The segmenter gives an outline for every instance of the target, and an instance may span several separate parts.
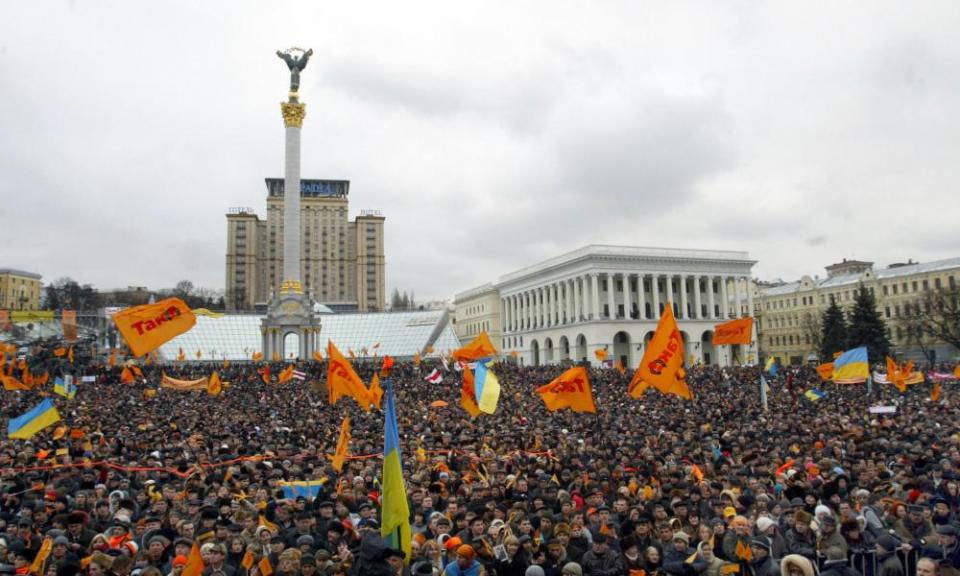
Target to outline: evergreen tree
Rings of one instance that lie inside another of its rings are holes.
[[[848,326],[844,314],[842,310],[833,297],[831,297],[829,306],[823,315],[821,324],[822,330],[820,353],[821,362],[828,362],[832,361],[834,353],[845,349],[847,345]]]
[[[861,283],[852,309],[849,316],[848,347],[867,346],[869,362],[882,362],[890,351],[890,343],[888,338],[885,324],[877,309],[874,294]]]

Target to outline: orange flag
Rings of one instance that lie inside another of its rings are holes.
[[[338,473],[342,472],[343,465],[348,455],[348,445],[351,437],[350,430],[350,416],[344,418],[341,427],[340,434],[336,448],[335,454],[331,458],[333,467]]]
[[[607,350],[603,349],[597,349],[594,353],[597,360],[601,362],[605,362],[608,358],[608,354]]]
[[[128,367],[124,367],[121,373],[120,379],[122,383],[127,384],[132,384],[134,381],[134,377],[132,371]]]
[[[497,351],[490,340],[486,331],[482,331],[475,339],[465,346],[453,351],[452,356],[453,360],[469,362],[497,355]]]
[[[931,395],[931,400],[935,402],[939,402],[941,395],[941,385],[939,381],[934,383],[932,388]]]
[[[616,364],[616,368],[618,372],[622,375],[625,375],[626,371],[626,369],[624,365],[622,360],[618,360]]]
[[[198,360],[201,359],[202,355],[201,350],[198,348],[195,353],[196,357]]]
[[[318,349],[319,350],[314,350],[312,354],[313,359],[318,362],[322,362],[323,361],[323,357],[322,352]]]
[[[54,440],[58,440],[64,437],[68,429],[64,426],[60,426],[55,428],[51,438]]]
[[[207,391],[209,395],[214,396],[219,395],[222,391],[222,383],[219,376],[218,372],[215,371],[210,377],[208,381],[207,387]]]
[[[714,346],[719,345],[728,345],[735,344],[748,345],[752,342],[753,321],[753,317],[747,317],[732,320],[721,324],[715,325],[712,343]]]
[[[33,574],[40,574],[44,572],[44,565],[52,550],[53,544],[53,539],[48,537],[44,539],[42,544],[36,555],[34,560],[30,568],[29,572]]]
[[[241,565],[244,569],[248,571],[254,564],[255,560],[255,556],[252,549],[248,548],[243,557],[241,561]]]
[[[5,390],[11,391],[18,390],[30,390],[31,388],[23,383],[15,377],[11,376],[0,376],[0,379],[2,379],[3,386]]]
[[[286,382],[291,379],[292,379],[294,370],[294,365],[289,365],[283,370],[278,374],[278,383],[281,384]]]
[[[384,393],[380,384],[379,378],[379,374],[375,373],[373,379],[369,388],[370,395],[374,405],[378,409],[380,409],[381,400]]]
[[[473,418],[478,417],[481,413],[475,395],[475,382],[471,370],[465,363],[461,363],[463,378],[461,389],[460,402],[465,411]]]
[[[569,408],[576,412],[586,412],[595,413],[596,409],[592,396],[592,390],[586,369],[581,366],[577,366],[568,370],[552,381],[536,390],[540,395],[549,411],[554,411],[564,408]]]
[[[60,347],[56,349],[53,352],[56,357],[62,357],[66,354],[67,350],[63,347]]]
[[[419,351],[416,351],[414,355],[413,361],[414,365],[419,366],[421,362],[421,356]]]
[[[888,381],[896,386],[901,393],[905,393],[907,389],[906,382],[905,383],[906,378],[909,374],[909,371],[905,374],[901,372],[900,368],[891,357],[887,356],[886,359]]]
[[[260,576],[271,576],[274,572],[271,564],[267,555],[263,555],[260,560],[258,564],[258,570]]]
[[[674,317],[671,302],[667,302],[655,334],[650,341],[640,364],[633,377],[628,389],[631,396],[637,399],[649,384],[665,394],[673,394],[689,399],[694,398],[685,381],[685,372],[683,368],[683,351],[684,343]]]
[[[280,352],[274,351],[272,355],[272,361],[275,362],[279,362],[281,359],[279,353]]]
[[[111,367],[115,367],[117,364],[117,356],[116,349],[112,349],[110,355],[108,359],[108,365]]]
[[[135,375],[140,378],[144,377],[141,369],[137,366],[132,366],[131,369],[134,374]]]
[[[42,375],[37,378],[36,379],[36,386],[37,386],[41,387],[46,385],[49,379],[49,373],[45,371]]]
[[[189,307],[179,298],[169,298],[156,303],[132,307],[121,311],[113,315],[114,322],[129,346],[134,356],[139,357],[157,348],[174,337],[191,329],[196,324],[196,317]]]
[[[204,570],[205,566],[197,543],[195,541],[187,558],[187,562],[182,571],[180,576],[201,576]]]
[[[73,346],[70,346],[70,347],[67,354],[67,358],[70,363],[74,363],[74,350]]]
[[[254,352],[252,355],[252,361],[256,362],[261,361],[263,360],[263,356],[262,352]]]
[[[824,363],[817,366],[816,370],[818,374],[822,380],[830,380],[832,377],[834,369],[834,365],[833,361],[828,363]]]
[[[271,366],[267,365],[260,371],[261,377],[264,383],[270,385],[270,367]]]
[[[737,557],[748,562],[752,560],[752,551],[749,545],[743,541],[738,539],[736,546],[735,553]]]
[[[953,373],[956,378],[960,379],[960,365],[957,365],[954,369]]]
[[[334,405],[341,396],[349,396],[354,398],[365,412],[369,412],[372,401],[370,393],[349,362],[334,345],[332,341],[328,341],[327,357],[329,362],[327,372],[327,385],[330,405]]]
[[[692,474],[698,483],[703,483],[704,479],[704,474],[698,465],[694,463],[692,470]]]

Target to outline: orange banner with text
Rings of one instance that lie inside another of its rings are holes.
[[[114,322],[128,344],[134,356],[140,357],[156,349],[164,343],[189,330],[196,324],[196,317],[188,306],[179,298],[169,298],[156,303],[138,306],[123,310],[113,315]]]
[[[733,320],[722,324],[715,325],[712,345],[730,345],[734,344],[749,345],[752,339],[753,321],[753,317],[748,317]]]

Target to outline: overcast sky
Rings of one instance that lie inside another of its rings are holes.
[[[755,276],[766,279],[824,273],[822,267],[846,256],[886,263],[960,256],[960,33],[960,1],[716,2],[255,2],[0,1],[0,266],[33,270],[50,280],[65,276],[103,288],[137,285],[168,288],[183,278],[205,287],[223,288],[227,208],[248,205],[265,215],[265,176],[283,177],[283,128],[278,104],[286,95],[289,73],[274,50],[297,45],[316,51],[300,81],[307,112],[302,141],[302,177],[351,180],[351,217],[362,209],[380,209],[386,217],[387,288],[413,289],[419,300],[448,297],[503,274],[589,243],[747,250],[756,261]]]

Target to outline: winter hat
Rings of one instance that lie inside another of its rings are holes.
[[[582,576],[583,572],[581,566],[575,562],[570,562],[563,566],[562,570],[563,574],[568,574],[572,576]]]
[[[766,533],[769,528],[776,526],[776,522],[768,517],[762,516],[756,520],[756,525],[760,533]]]

